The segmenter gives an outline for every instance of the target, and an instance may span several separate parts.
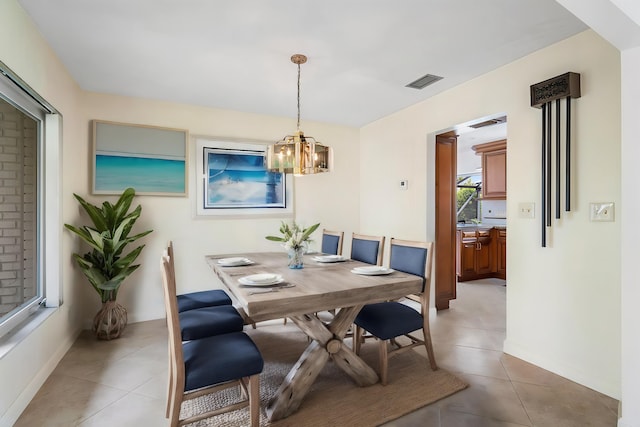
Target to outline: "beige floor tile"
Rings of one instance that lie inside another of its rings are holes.
[[[469,383],[468,388],[436,403],[442,411],[466,413],[489,419],[530,426],[531,422],[510,381],[469,374],[459,374],[461,378]]]
[[[513,384],[535,426],[544,427],[615,427],[617,423],[617,416],[610,411],[602,400],[600,394],[592,391],[576,384],[577,387],[573,386],[553,387],[514,382]]]
[[[164,417],[165,411],[165,401],[159,399],[155,399],[134,393],[130,393],[122,398],[105,408],[100,412],[78,424],[78,427],[131,427],[154,426],[164,426],[168,425],[168,420]]]
[[[49,377],[36,396],[30,403],[14,427],[64,427],[75,426],[80,421],[93,415],[124,396],[126,392],[96,383],[63,375],[54,374]]]
[[[520,359],[504,353],[501,358],[502,363],[510,379],[514,381],[539,385],[554,386],[559,387],[559,386],[571,384],[571,381],[567,379]]]
[[[501,379],[508,380],[508,376],[500,360],[503,354],[501,351],[487,350],[479,348],[467,347],[456,345],[435,345],[434,350],[438,365],[443,368],[453,372],[460,372],[479,375]]]
[[[521,427],[526,425],[507,422],[492,419],[483,417],[477,415],[445,410],[441,412],[441,427]]]

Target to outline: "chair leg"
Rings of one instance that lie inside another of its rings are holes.
[[[387,342],[386,340],[378,339],[379,343],[379,358],[380,380],[382,385],[387,385],[388,367],[388,359]]]
[[[169,414],[169,422],[170,420],[169,427],[178,427],[180,424],[180,416],[181,406],[183,395],[183,393],[178,390],[175,390],[175,386],[173,391],[170,405]]]
[[[173,393],[175,392],[173,370],[173,364],[171,358],[171,348],[168,353],[169,353],[168,380],[167,394],[167,398],[165,418],[169,418],[170,414],[170,409],[173,398]]]
[[[431,339],[430,331],[428,323],[423,326],[424,343],[428,356],[430,364],[431,369],[434,371],[438,369],[436,362]]]
[[[260,381],[259,374],[255,374],[249,378],[249,384],[248,388],[249,396],[250,422],[251,427],[259,427],[260,419]]]

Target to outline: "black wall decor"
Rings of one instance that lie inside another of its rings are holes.
[[[561,100],[565,98],[565,160],[564,164],[565,174],[565,211],[571,211],[571,205],[571,98],[580,98],[580,74],[569,72],[530,86],[531,106],[541,109],[542,115],[541,126],[542,130],[541,153],[542,166],[541,171],[541,204],[542,248],[547,246],[547,227],[551,227],[552,211],[552,189],[555,189],[555,218],[560,220],[561,214],[561,121]],[[552,149],[552,129],[555,129],[555,186],[552,185],[553,154]],[[555,121],[551,111],[555,109]]]

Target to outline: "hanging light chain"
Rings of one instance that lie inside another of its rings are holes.
[[[297,64],[298,69],[297,88],[297,131],[301,130],[300,129],[300,77],[301,71],[300,63]]]

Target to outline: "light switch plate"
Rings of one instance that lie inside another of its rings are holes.
[[[535,218],[535,204],[532,202],[522,202],[518,204],[518,216],[521,218]]]
[[[408,188],[408,180],[401,180],[400,183],[400,189],[405,190],[409,189]]]
[[[597,221],[601,222],[605,221],[609,222],[614,221],[614,202],[604,202],[602,203],[590,203],[590,221]]]

